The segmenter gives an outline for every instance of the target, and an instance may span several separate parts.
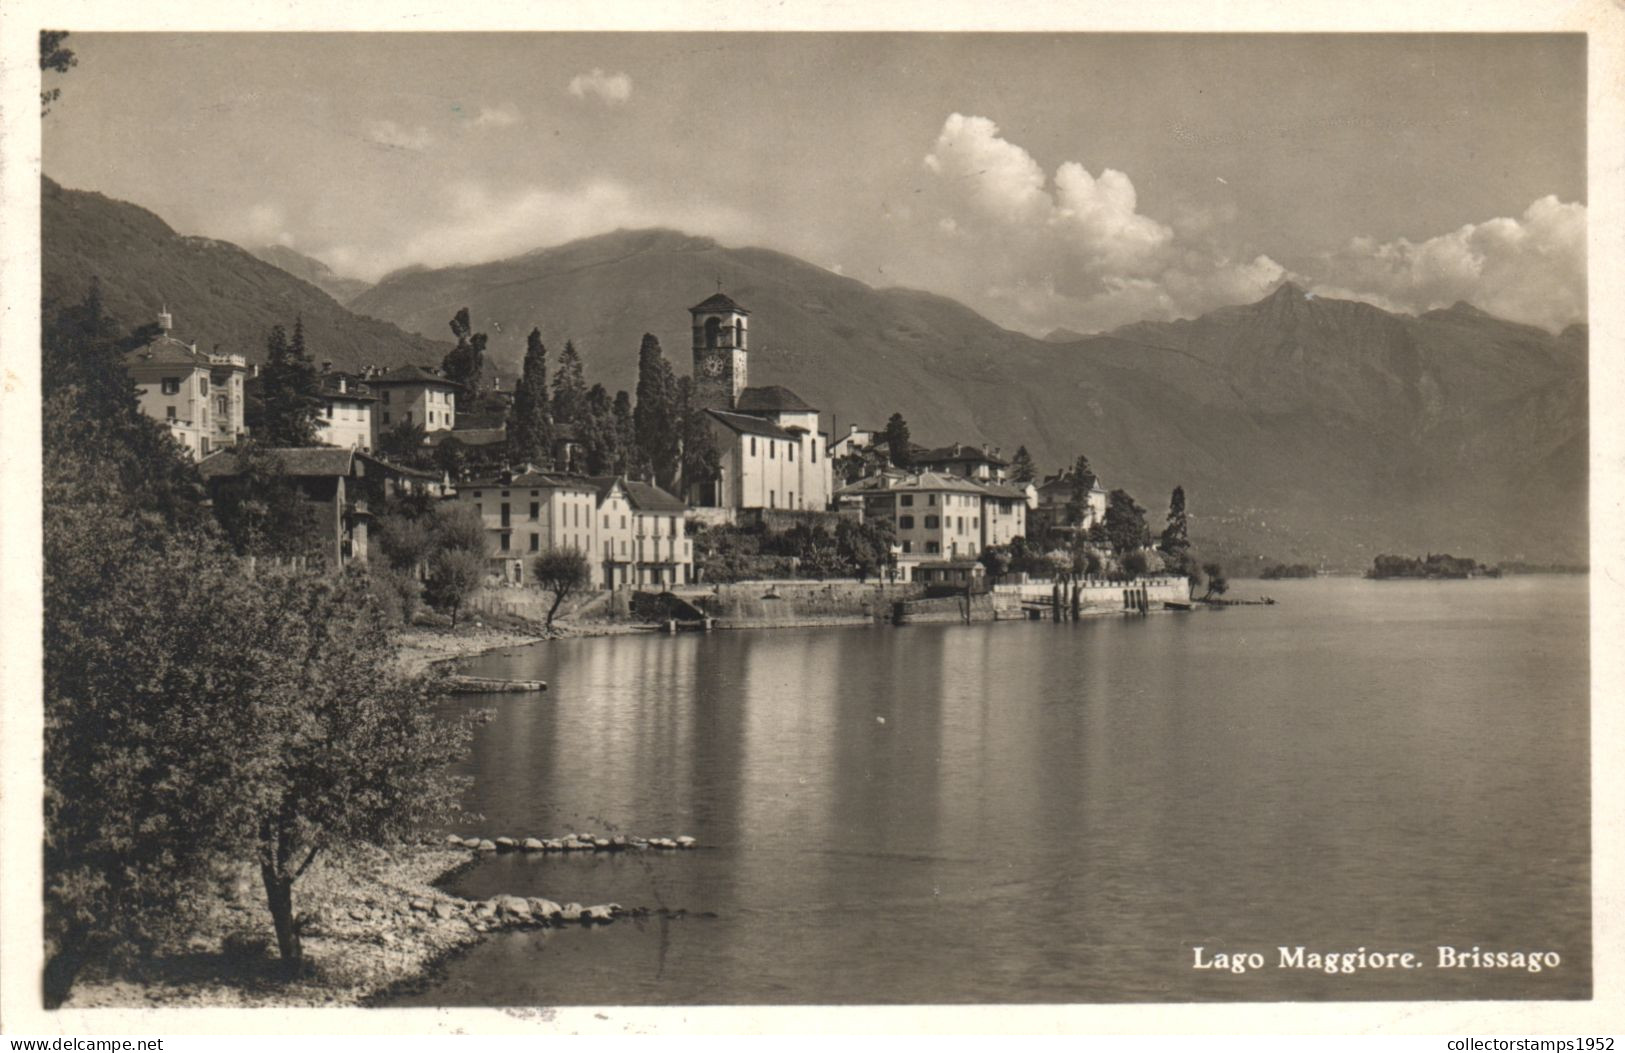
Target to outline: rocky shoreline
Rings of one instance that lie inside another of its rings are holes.
[[[608,924],[621,919],[687,917],[687,910],[604,904],[561,903],[542,897],[499,896],[473,901],[444,892],[443,883],[490,851],[636,851],[692,849],[694,838],[600,838],[590,834],[571,834],[560,838],[515,840],[449,838],[444,846],[416,845],[389,850],[362,847],[318,863],[296,891],[307,970],[296,979],[284,976],[270,934],[270,920],[254,869],[245,863],[224,876],[221,899],[200,910],[192,931],[182,944],[162,948],[149,960],[121,972],[93,965],[76,982],[63,1008],[213,1007],[218,1008],[369,1006],[433,982],[445,963],[495,932]]]

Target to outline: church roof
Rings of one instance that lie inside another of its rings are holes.
[[[983,463],[993,466],[1007,466],[1009,462],[997,454],[989,452],[981,447],[967,444],[956,443],[949,446],[931,449],[912,451],[911,456],[914,462],[920,464],[934,464],[967,462],[972,463]]]
[[[759,417],[719,410],[708,410],[709,415],[735,432],[788,440],[794,440],[798,434],[790,431],[771,421]]]
[[[747,387],[741,391],[736,403],[735,409],[742,413],[781,412],[816,412],[816,408],[807,403],[791,390],[777,385]]]
[[[727,311],[744,315],[751,313],[725,294],[719,291],[690,309],[691,313],[699,313]]]

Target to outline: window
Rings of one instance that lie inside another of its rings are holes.
[[[334,416],[334,407],[332,404],[328,404],[325,408],[325,415],[328,420],[332,420]]]
[[[932,515],[924,517],[924,528],[930,530],[938,529],[940,524],[939,517]]]
[[[383,405],[388,405],[390,402],[390,392],[387,388],[382,390],[381,395]],[[387,413],[386,418],[387,420]]]
[[[770,459],[775,459],[776,442],[772,440],[768,440],[766,444],[768,457]]]
[[[177,419],[177,414],[176,407],[172,406],[166,406],[166,420],[173,421]]]
[[[427,414],[428,421],[426,421],[430,424],[435,423],[435,414],[433,410],[429,410]]]
[[[540,541],[540,535],[536,533],[532,533],[529,535],[530,543],[529,545],[530,551],[535,552],[539,551]]]
[[[530,502],[529,518],[532,520],[538,520],[540,516],[540,502]]]
[[[905,507],[912,507],[914,502],[913,495],[905,495],[907,494],[901,496],[901,504]]]
[[[621,517],[621,528],[626,529],[628,524],[626,515],[623,514]]]
[[[925,550],[927,554],[940,554],[940,543],[933,541],[927,541],[926,544]]]
[[[203,395],[208,395],[209,391],[209,379],[205,376],[199,376],[199,392]]]
[[[510,496],[511,491],[507,490],[501,490],[501,496],[505,498]]]
[[[795,444],[791,443],[787,445],[787,457],[792,463],[795,459]]]
[[[480,503],[475,503],[474,507],[477,514],[483,515],[482,506]]]
[[[815,437],[810,447],[811,463],[817,463],[818,439]]]
[[[385,410],[382,415],[382,420],[384,424],[389,424],[391,421],[391,411]]]
[[[603,525],[604,529],[608,529],[610,526],[610,517],[606,514],[603,518]]]
[[[796,507],[794,491],[787,491],[787,507],[792,509]]]
[[[411,423],[413,420],[413,412],[409,410],[405,413],[404,418],[404,423]]]
[[[473,496],[477,498],[482,496],[482,491],[474,491]]]
[[[776,491],[770,490],[768,495],[769,497],[769,507],[772,508],[776,507]]]
[[[200,450],[201,454],[206,455],[210,453],[210,441],[208,437],[205,436],[200,438]]]
[[[179,394],[180,388],[180,382],[179,378],[161,378],[161,393],[165,395],[174,395]]]
[[[972,529],[979,529],[979,517],[973,516],[972,519]]]
[[[912,552],[912,541],[908,540],[904,540],[902,543],[902,551],[906,554]]]
[[[675,537],[677,533],[677,520],[675,516],[671,516],[669,519],[669,531],[671,536]]]
[[[957,525],[956,529],[962,533],[965,529],[965,524],[964,517],[962,516],[957,517]]]
[[[499,534],[499,549],[505,552],[510,550],[510,535],[506,532]]]
[[[500,521],[502,526],[506,527],[510,526],[510,505],[507,501],[500,504]]]
[[[928,505],[936,505],[936,494],[928,494]]]
[[[757,452],[756,447],[756,440],[753,435],[750,439],[750,455],[755,456]]]
[[[530,496],[534,497],[539,496],[539,491],[537,490],[530,491]]]
[[[915,524],[913,515],[904,515],[899,518],[899,525],[900,529],[913,529]]]

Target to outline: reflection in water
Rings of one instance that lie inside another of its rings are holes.
[[[1041,1002],[1424,998],[1575,998],[1589,993],[1588,721],[1583,580],[1511,579],[1460,583],[1281,582],[1275,608],[1048,623],[643,636],[555,642],[481,660],[477,672],[548,678],[551,693],[479,700],[499,711],[476,741],[468,806],[486,817],[464,833],[546,835],[578,829],[698,836],[705,848],[673,856],[496,856],[456,879],[456,891],[716,911],[716,917],[496,937],[453,965],[443,984],[411,1000],[426,1004]],[[1556,950],[1565,966],[1538,975],[1496,971],[1326,974],[1273,968],[1277,947],[1414,949],[1432,963],[1437,945]],[[1193,948],[1264,952],[1272,967],[1241,976],[1191,970]]]

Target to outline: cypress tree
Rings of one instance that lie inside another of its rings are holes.
[[[575,431],[577,440],[584,441],[579,433],[583,424],[582,415],[587,389],[584,379],[582,362],[572,342],[567,341],[552,381],[552,416],[555,428]]]
[[[468,307],[459,310],[449,324],[458,344],[443,359],[442,370],[447,379],[464,386],[470,399],[470,409],[481,394],[480,384],[483,371],[483,357],[487,340],[486,333],[473,333]]]
[[[625,390],[619,390],[615,395],[611,417],[613,424],[615,454],[613,470],[618,474],[627,474],[642,470],[637,463],[637,452],[635,414],[631,397]]]
[[[515,467],[527,463],[550,468],[554,441],[552,416],[548,393],[546,370],[546,349],[542,342],[539,329],[533,329],[528,337],[521,378],[515,388],[507,422],[508,461]]]
[[[306,351],[301,319],[297,319],[291,342],[282,326],[274,326],[267,340],[267,362],[261,373],[261,411],[257,439],[271,447],[296,447],[318,445],[316,421],[322,405],[319,396],[319,377],[313,362]]]
[[[887,445],[889,458],[893,466],[900,468],[908,468],[911,464],[912,456],[910,432],[906,421],[900,412],[893,412],[881,434],[881,441]]]
[[[652,473],[657,485],[671,487],[679,470],[681,439],[678,426],[676,401],[677,387],[674,374],[655,335],[645,333],[640,347],[638,365],[637,402],[634,414],[637,462]]]
[[[1026,447],[1022,445],[1017,450],[1011,462],[1011,468],[1014,481],[1021,483],[1032,482],[1036,477],[1036,467]]]

